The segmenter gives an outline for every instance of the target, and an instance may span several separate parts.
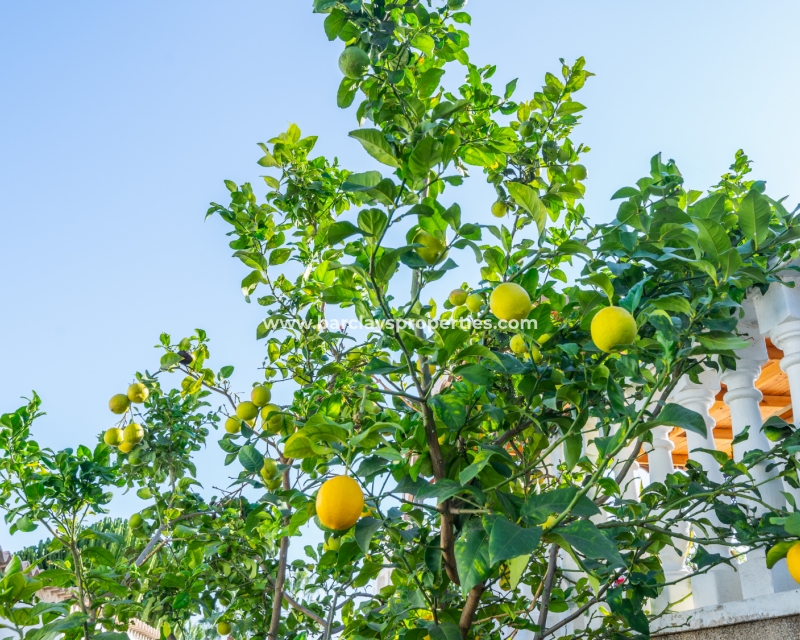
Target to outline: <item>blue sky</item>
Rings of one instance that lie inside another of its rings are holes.
[[[264,347],[253,339],[260,309],[244,303],[238,287],[246,268],[230,257],[221,220],[202,221],[209,201],[227,201],[222,179],[258,181],[257,145],[296,122],[306,134],[319,135],[317,153],[336,156],[353,171],[373,168],[373,162],[346,133],[356,127],[354,112],[336,109],[335,92],[341,77],[335,62],[343,44],[326,40],[320,16],[310,13],[311,0],[186,0],[123,2],[33,0],[0,3],[0,293],[0,412],[12,411],[33,388],[42,396],[48,415],[37,424],[37,438],[54,449],[91,441],[113,422],[105,404],[112,394],[124,390],[136,370],[157,368],[155,345],[162,330],[180,337],[201,326],[209,332],[214,365],[236,365],[235,385],[243,391],[257,378]],[[587,57],[587,68],[596,73],[578,99],[589,107],[574,139],[589,144],[586,207],[593,221],[608,220],[616,213],[608,196],[646,173],[653,153],[676,159],[689,185],[702,189],[715,182],[741,147],[755,160],[755,175],[768,181],[769,194],[797,203],[800,130],[795,124],[800,51],[793,45],[800,7],[796,2],[695,1],[651,2],[574,0],[567,5],[536,0],[470,0],[472,60],[498,64],[497,87],[518,76],[517,98],[527,97],[541,85],[545,71],[558,69],[558,58]],[[466,221],[486,221],[493,194],[478,173],[458,197]],[[221,454],[212,435],[208,451],[201,454],[205,485],[224,483]],[[14,548],[40,534],[0,536],[0,546]],[[129,515],[139,500],[126,496],[115,508],[115,515]]]

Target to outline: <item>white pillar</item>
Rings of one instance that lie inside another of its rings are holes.
[[[763,396],[756,386],[763,365],[768,361],[765,339],[758,334],[758,328],[750,324],[740,323],[739,329],[751,339],[752,346],[737,352],[736,370],[727,370],[720,374],[720,379],[728,388],[723,400],[730,408],[733,438],[737,437],[749,427],[747,440],[733,446],[734,461],[740,462],[748,452],[756,450],[769,451],[772,445],[761,430],[762,421],[759,403]],[[780,590],[780,584],[784,582],[786,569],[782,566],[770,571],[766,566],[766,555],[764,549],[748,550],[745,562],[739,566],[743,598],[746,599],[774,593]],[[764,501],[776,509],[783,506],[782,485],[775,471],[767,471],[767,464],[763,462],[752,468],[750,472]],[[759,516],[767,510],[759,503],[743,501]]]
[[[685,563],[685,557],[688,541],[681,539],[674,539],[674,545],[679,549],[680,553],[670,546],[665,547],[659,554],[666,583],[677,582],[667,586],[653,602],[653,613],[660,613],[670,606],[676,611],[686,611],[694,608],[689,577],[690,572]],[[659,426],[652,429],[653,437],[652,448],[648,452],[650,483],[663,483],[668,475],[672,474],[675,470],[672,458],[673,444],[668,435],[674,428],[667,426]],[[674,529],[685,537],[689,531],[687,523],[678,523]]]
[[[714,403],[716,395],[720,389],[720,384],[715,371],[707,370],[700,375],[701,384],[695,384],[687,380],[675,396],[675,403],[696,412],[703,417],[707,426],[707,433],[705,437],[700,434],[688,431],[686,433],[690,459],[700,463],[712,481],[721,483],[724,479],[718,464],[710,454],[702,452],[694,452],[697,448],[716,449],[713,434],[715,423],[709,412]],[[694,603],[697,608],[743,599],[739,576],[729,565],[721,564],[704,574],[692,577]],[[722,557],[730,556],[730,548],[722,545],[706,545],[706,550],[710,553],[719,553]],[[714,512],[709,511],[706,516],[712,523],[719,524]]]

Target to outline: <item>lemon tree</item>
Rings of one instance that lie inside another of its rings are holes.
[[[785,557],[796,571],[800,526],[794,505],[763,505],[750,475],[755,465],[772,464],[790,486],[798,487],[795,428],[774,418],[763,427],[775,448],[751,452],[739,463],[713,450],[724,480],[718,483],[694,462],[631,498],[632,466],[653,439],[653,428],[666,425],[706,435],[703,416],[665,400],[683,377],[736,366],[736,351],[749,344],[735,332],[746,292],[781,285],[782,266],[798,257],[798,217],[750,176],[750,160],[740,151],[718,184],[703,192],[686,188],[676,164],[654,155],[642,177],[612,195],[619,208],[613,222],[593,224],[584,210],[587,147],[574,138],[584,107],[575,97],[591,77],[584,60],[561,61],[532,95],[520,96],[515,81],[498,88],[491,83],[496,67],[469,57],[471,18],[462,2],[315,0],[326,37],[341,44],[338,107],[353,111],[352,145],[361,145],[373,168],[355,173],[313,153],[316,140],[294,125],[258,146],[264,184],[226,182],[231,202],[212,204],[207,213],[229,224],[228,244],[243,267],[242,292],[265,316],[254,332],[265,353],[263,369],[248,388],[233,387],[233,366],[211,366],[208,337],[203,330],[177,340],[161,334],[162,356],[111,397],[109,425],[92,446],[52,452],[30,436],[42,402],[35,394],[26,406],[0,417],[0,504],[13,531],[42,529],[55,562],[36,577],[37,583],[71,588],[69,606],[38,612],[41,634],[119,640],[134,616],[156,626],[165,639],[194,637],[193,619],[203,619],[208,636],[419,640],[496,639],[527,630],[540,639],[564,635],[570,621],[588,617],[587,638],[648,637],[653,601],[666,587],[659,551],[682,542],[676,522],[692,525],[694,573],[734,559],[713,550],[725,547],[767,548],[769,565]],[[108,510],[115,490],[134,490],[146,505],[119,537],[87,523]],[[199,486],[193,454],[204,446],[219,447],[220,463],[230,468],[231,485],[220,489]],[[493,203],[485,212],[459,206],[458,187],[468,180],[485,181]],[[349,314],[365,328],[357,332],[325,322]],[[324,542],[308,544],[309,528],[320,529]],[[30,609],[35,596],[7,606]]]

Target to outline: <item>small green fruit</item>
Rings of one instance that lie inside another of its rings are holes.
[[[132,529],[137,529],[142,527],[144,523],[144,518],[138,513],[136,513],[131,516],[129,520],[129,524]]]
[[[363,50],[355,46],[349,46],[341,54],[338,62],[341,72],[348,78],[356,80],[364,76],[368,69],[370,64],[369,55]]]
[[[504,217],[508,211],[508,207],[506,203],[502,201],[496,201],[492,206],[491,211],[493,216],[500,218]]]
[[[324,551],[333,551],[338,552],[341,546],[341,538],[331,537],[324,542]]]
[[[144,384],[136,382],[130,385],[127,391],[127,396],[130,402],[138,404],[145,402],[149,395],[149,390]]]
[[[226,419],[225,424],[225,429],[228,433],[233,434],[237,434],[241,432],[241,422],[238,418],[230,416]]]
[[[130,401],[127,395],[123,394],[115,394],[109,401],[109,409],[116,414],[124,414],[130,406]]]
[[[468,297],[468,293],[462,289],[456,289],[451,292],[449,296],[449,300],[452,305],[456,307],[464,305]]]
[[[241,420],[248,421],[257,418],[259,412],[257,406],[252,402],[246,401],[239,404],[236,409],[236,414]]]
[[[124,442],[134,445],[142,441],[145,434],[144,429],[141,424],[131,423],[124,430]]]
[[[478,294],[472,294],[467,297],[466,301],[466,305],[469,310],[474,313],[478,313],[482,309],[484,302],[483,297]]]
[[[577,164],[570,167],[569,172],[570,177],[576,180],[582,180],[586,179],[587,175],[587,170],[585,166]]]
[[[217,624],[217,631],[219,635],[226,636],[230,634],[232,630],[232,626],[228,621],[224,621]]]
[[[534,132],[534,128],[533,124],[529,121],[525,121],[520,124],[519,133],[522,138],[529,138]]]
[[[274,479],[278,474],[277,463],[274,459],[266,458],[264,461],[264,465],[261,470],[260,473],[263,479],[268,482]]]
[[[251,393],[251,399],[254,404],[259,407],[263,407],[269,403],[271,399],[271,392],[268,387],[261,385],[254,388]]]
[[[426,231],[421,229],[417,233],[413,239],[413,243],[418,244],[422,244],[423,246],[415,249],[416,253],[429,265],[434,265],[446,256],[445,250],[446,246],[444,242]]]

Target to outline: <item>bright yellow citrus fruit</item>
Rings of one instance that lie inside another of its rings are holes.
[[[263,407],[269,403],[271,399],[271,392],[268,387],[261,385],[254,388],[251,393],[251,399],[254,404],[259,407]]]
[[[131,452],[135,445],[132,443],[122,441],[118,447],[119,451],[126,454]]]
[[[124,414],[130,406],[130,401],[127,395],[123,394],[115,394],[109,401],[109,408],[113,414]]]
[[[145,402],[149,395],[149,389],[143,384],[138,382],[130,385],[127,391],[127,396],[130,402],[139,404]]]
[[[526,319],[531,309],[531,302],[530,297],[525,289],[516,283],[502,283],[495,288],[490,297],[490,308],[492,312],[498,319],[508,321]]]
[[[468,293],[462,289],[456,289],[451,292],[449,296],[449,300],[452,305],[457,307],[464,305],[468,297]]]
[[[241,419],[247,421],[257,418],[259,412],[257,407],[254,403],[249,401],[246,401],[239,404],[236,409],[236,415]]]
[[[107,445],[115,447],[120,445],[124,439],[124,433],[122,429],[116,428],[110,428],[105,432],[104,437],[104,441]]]
[[[224,621],[217,624],[217,631],[219,635],[225,636],[230,634],[232,630],[232,625],[228,622]]]
[[[534,363],[538,364],[542,360],[542,356],[541,351],[538,346],[532,346],[530,351],[532,360],[533,359]]]
[[[628,311],[620,307],[609,306],[603,309],[595,315],[591,323],[591,337],[596,346],[603,352],[609,352],[619,345],[631,344],[635,341],[638,331],[635,319]]]
[[[480,312],[481,308],[483,307],[484,301],[482,296],[478,294],[472,294],[467,297],[466,302],[467,307],[471,312],[476,313]]]
[[[342,475],[331,478],[322,485],[316,497],[316,510],[320,521],[326,528],[338,531],[350,529],[359,520],[364,507],[364,498],[362,490],[356,481],[351,477]]]
[[[124,442],[129,443],[134,445],[139,443],[144,437],[144,430],[141,424],[131,423],[124,430]]]
[[[787,567],[792,577],[796,582],[800,583],[800,541],[789,549],[787,556]]]
[[[236,434],[241,432],[241,422],[238,418],[230,416],[226,419],[225,424],[225,429],[228,433],[232,434]]]
[[[513,353],[518,354],[524,354],[527,350],[527,346],[524,337],[518,334],[512,337],[510,341],[510,347]]]
[[[540,336],[538,340],[539,344],[541,345],[545,343],[551,338],[550,334],[545,333]]]
[[[508,211],[508,207],[505,202],[501,201],[496,201],[492,206],[491,211],[493,216],[500,218],[504,217]]]
[[[427,264],[431,265],[435,264],[446,255],[445,250],[446,245],[443,241],[426,231],[421,229],[417,232],[412,243],[424,245],[415,249],[417,253]]]

